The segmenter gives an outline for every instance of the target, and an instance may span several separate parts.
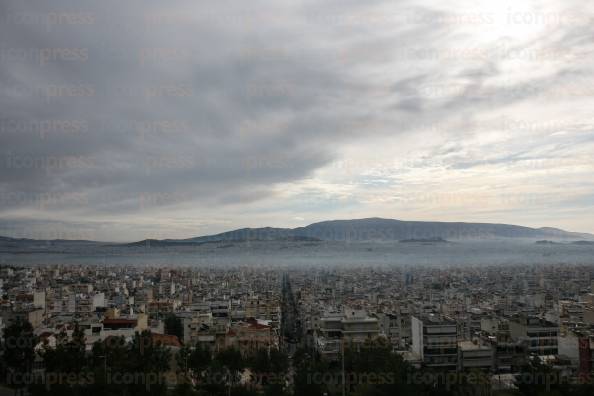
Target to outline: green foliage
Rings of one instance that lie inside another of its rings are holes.
[[[535,360],[526,366],[518,377],[518,392],[494,392],[488,382],[477,384],[462,379],[453,384],[433,383],[414,379],[436,373],[429,370],[417,370],[392,351],[391,345],[383,340],[370,340],[363,344],[345,344],[344,360],[345,376],[342,376],[342,360],[331,362],[323,359],[314,351],[299,348],[289,360],[287,354],[277,349],[260,349],[248,356],[243,356],[238,349],[228,348],[215,352],[200,346],[183,346],[175,356],[181,380],[173,389],[167,389],[164,375],[170,368],[170,350],[155,342],[150,332],[137,333],[128,343],[124,338],[112,337],[92,345],[91,351],[85,351],[84,331],[76,324],[70,339],[65,332],[59,334],[56,348],[45,347],[40,352],[47,374],[59,379],[49,384],[30,386],[29,390],[32,395],[88,396],[138,396],[143,395],[202,396],[221,396],[225,395],[248,396],[322,395],[341,396],[344,378],[345,393],[350,396],[387,396],[391,395],[438,396],[480,396],[484,395],[505,396],[540,396],[547,395],[570,396],[588,396],[594,394],[592,385],[569,385],[559,372]],[[31,371],[35,355],[33,348],[37,341],[29,323],[23,322],[7,327],[4,335],[3,362],[7,369],[20,372]],[[241,375],[247,368],[254,375],[253,380],[246,384],[240,382]],[[469,372],[475,376],[488,379],[488,374]],[[8,342],[15,336],[22,342]],[[127,375],[132,381],[124,380],[121,375]],[[543,378],[549,382],[536,381]]]
[[[94,383],[94,377],[85,352],[85,341],[84,332],[81,327],[76,323],[70,340],[63,329],[58,336],[55,348],[47,346],[40,352],[43,359],[45,370],[45,383],[38,383],[33,388],[33,394],[50,395],[81,395],[85,392],[86,388]]]
[[[166,395],[167,389],[164,374],[169,370],[170,352],[160,344],[154,343],[150,332],[137,333],[131,342],[126,342],[123,337],[110,337],[103,341],[94,343],[90,353],[85,352],[84,332],[76,325],[70,340],[64,334],[60,334],[56,348],[45,347],[41,354],[46,372],[46,382],[32,387],[33,395],[77,396],[82,395],[125,395],[129,396],[144,395]]]
[[[165,334],[177,336],[180,341],[182,341],[184,337],[184,331],[183,324],[180,318],[173,314],[169,314],[164,320]]]
[[[590,383],[580,385],[570,383],[567,377],[564,377],[561,372],[549,366],[542,364],[539,359],[534,359],[526,365],[516,379],[516,384],[521,394],[527,396],[555,395],[556,396],[584,396],[594,394],[594,386]]]
[[[189,394],[228,395],[230,391],[232,395],[243,395],[260,394],[281,396],[286,394],[286,374],[289,368],[288,356],[277,349],[260,349],[249,356],[242,356],[239,350],[232,348],[222,349],[213,355],[211,351],[199,346],[193,347],[182,347],[176,357],[179,369],[186,374],[188,379],[187,383],[176,388],[176,394]],[[252,381],[248,384],[240,385],[239,380],[241,375],[248,368],[252,374]]]
[[[37,337],[33,333],[33,329],[31,325],[28,321],[17,321],[4,329],[2,348],[3,355],[2,357],[3,369],[6,373],[4,377],[12,387],[20,388],[22,384],[18,378],[22,378],[20,374],[26,374],[31,372],[35,356],[34,348],[38,341]]]
[[[364,396],[413,395],[431,394],[424,384],[416,384],[410,379],[414,369],[409,365],[397,354],[392,351],[391,345],[381,339],[378,340],[370,340],[364,344],[345,344],[344,363],[344,378],[342,370],[342,360],[330,363],[320,359],[316,354],[299,349],[294,356],[295,368],[295,396],[309,396],[315,394],[341,395],[344,382],[345,394],[350,395]]]
[[[195,347],[185,346],[179,350],[176,356],[177,365],[180,372],[184,376],[178,377],[183,380],[183,383],[176,392],[187,392],[194,391],[192,384],[195,383],[203,383],[205,380],[205,375],[212,361],[212,355],[210,351],[199,344]]]

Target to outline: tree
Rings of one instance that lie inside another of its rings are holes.
[[[109,337],[102,341],[98,341],[93,344],[91,355],[89,359],[89,363],[92,368],[94,383],[89,387],[88,392],[92,396],[115,395],[120,395],[122,392],[122,387],[118,384],[114,383],[112,379],[116,373],[123,373],[130,372],[131,368],[131,363],[129,359],[129,346],[123,337]]]
[[[262,386],[265,394],[281,394],[286,381],[286,374],[289,367],[289,363],[287,354],[274,348],[270,350],[263,348],[259,348],[248,360],[246,363],[255,376],[254,382]]]
[[[45,369],[46,379],[52,378],[53,380],[35,387],[33,394],[54,395],[82,395],[93,380],[90,368],[87,363],[85,351],[85,339],[83,330],[76,324],[70,341],[64,330],[61,334],[55,348],[45,347],[42,352],[43,363]]]
[[[297,349],[293,357],[294,367],[295,371],[294,378],[294,396],[303,396],[322,395],[329,392],[328,386],[321,380],[317,374],[321,374],[331,372],[329,365],[325,362],[321,360],[319,354],[308,351],[304,349]]]
[[[177,336],[180,341],[183,341],[184,335],[184,331],[182,322],[180,318],[173,314],[169,314],[164,321],[165,330],[165,334]]]
[[[246,366],[243,357],[239,351],[235,348],[227,348],[220,351],[216,354],[215,359],[221,365],[226,368],[236,377],[240,372]]]
[[[409,380],[410,376],[414,371],[412,367],[405,362],[401,356],[392,351],[392,347],[385,339],[368,340],[363,345],[347,345],[345,352],[345,369],[350,375],[346,382],[348,390],[353,391],[355,395],[390,395],[394,394],[403,395],[414,395],[425,394],[428,390],[424,384],[414,384]]]
[[[176,357],[178,365],[186,371],[191,371],[195,374],[198,374],[207,369],[212,360],[212,354],[208,349],[199,344],[194,347],[185,346],[180,349]]]
[[[244,391],[243,387],[237,386],[241,373],[246,366],[246,363],[238,349],[232,348],[228,348],[217,352],[205,371],[203,382],[199,384],[198,390],[204,392],[209,395],[226,395],[230,392],[233,394],[240,394]]]
[[[529,396],[538,396],[547,394],[554,395],[566,395],[577,394],[587,388],[587,386],[581,386],[575,387],[571,386],[564,380],[561,372],[543,363],[537,357],[529,362],[522,370],[521,374],[516,377],[516,384],[520,392],[524,395]]]
[[[27,374],[31,373],[35,356],[34,348],[37,343],[37,338],[33,333],[32,325],[27,320],[18,320],[4,329],[3,346],[3,358],[9,384],[17,389],[23,388],[27,385],[23,380]]]
[[[136,333],[132,342],[128,347],[128,351],[129,371],[135,375],[142,374],[143,381],[136,381],[128,386],[129,395],[161,395],[166,394],[166,384],[164,378],[164,373],[170,369],[170,351],[159,343],[153,342],[151,331],[146,330],[141,333]]]
[[[345,349],[344,357],[345,377],[342,376],[342,364],[341,360],[330,362],[321,359],[319,354],[300,349],[293,355],[295,373],[294,380],[294,396],[310,396],[316,394],[341,395],[344,377],[346,394],[358,396],[421,395],[429,395],[432,391],[432,387],[422,384],[413,384],[409,379],[415,370],[403,360],[401,356],[393,352],[390,344],[383,339],[367,341],[363,344],[344,345]],[[447,394],[440,391],[436,395]]]

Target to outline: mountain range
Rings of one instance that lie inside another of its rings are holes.
[[[220,242],[273,241],[291,241],[300,242],[333,241],[352,242],[375,241],[379,242],[442,241],[509,239],[558,240],[564,241],[577,240],[594,241],[594,235],[590,234],[570,232],[550,227],[534,228],[505,224],[450,222],[407,221],[378,218],[324,221],[297,228],[244,228],[216,234],[183,239],[150,239],[124,244],[108,244],[111,246],[192,246]],[[90,247],[107,244],[99,242],[80,240],[42,240],[0,237],[0,248],[11,250],[69,249],[79,247]]]
[[[256,228],[243,228],[217,234],[184,239],[146,240],[133,243],[132,245],[155,244],[155,245],[198,244],[215,242],[291,240],[302,241],[343,241],[347,242],[366,241],[376,241],[387,242],[391,241],[430,240],[513,239],[522,238],[526,239],[589,240],[594,240],[594,235],[590,234],[570,232],[551,227],[535,228],[504,224],[452,222],[405,221],[392,219],[374,218],[361,219],[324,221],[297,228],[274,228],[270,227]]]

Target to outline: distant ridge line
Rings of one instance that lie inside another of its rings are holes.
[[[128,243],[110,243],[119,246],[178,246],[197,245],[216,242],[279,241],[314,242],[327,241],[375,241],[394,242],[414,240],[446,240],[531,239],[535,241],[551,240],[572,241],[578,244],[594,241],[594,234],[570,232],[561,229],[549,227],[533,228],[523,226],[495,223],[409,221],[374,217],[369,218],[346,220],[332,220],[313,223],[304,227],[288,228],[263,227],[257,228],[243,228],[212,235],[207,235],[183,239],[149,239]],[[4,237],[0,236],[0,245],[15,247],[19,245],[58,245],[67,244],[71,245],[110,244],[109,242],[98,242],[83,240],[66,240],[62,239],[42,240]]]
[[[314,223],[304,227],[290,228],[275,228],[271,227],[253,228],[243,228],[217,234],[177,240],[164,240],[170,243],[187,242],[236,241],[263,240],[275,240],[291,238],[311,238],[323,241],[390,241],[434,239],[454,240],[467,239],[519,238],[540,239],[548,238],[565,240],[572,239],[594,240],[594,235],[590,234],[569,232],[556,228],[547,227],[543,228],[533,228],[507,224],[485,223],[452,222],[408,221],[373,217],[361,219],[347,220],[333,220]]]

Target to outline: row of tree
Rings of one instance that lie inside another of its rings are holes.
[[[17,322],[5,329],[2,346],[2,371],[4,382],[18,392],[28,392],[33,395],[81,396],[86,395],[215,395],[282,395],[287,388],[287,376],[289,365],[288,356],[276,349],[259,349],[248,355],[243,355],[236,349],[231,348],[214,351],[197,346],[171,349],[154,340],[150,331],[137,333],[129,343],[122,337],[111,337],[94,343],[90,352],[85,350],[84,331],[76,324],[70,337],[63,331],[57,335],[55,346],[39,340],[28,322]]]
[[[132,340],[127,342],[123,338],[111,337],[92,345],[92,351],[86,351],[84,331],[76,325],[70,337],[64,331],[57,335],[56,346],[45,345],[34,350],[39,341],[28,322],[17,322],[5,328],[2,346],[2,379],[17,392],[27,392],[33,395],[88,396],[111,395],[115,396],[158,395],[184,396],[261,395],[277,396],[290,395],[302,396],[327,395],[373,396],[404,395],[427,396],[448,395],[518,395],[537,396],[550,394],[564,396],[584,396],[594,394],[594,387],[590,384],[577,385],[567,382],[560,372],[532,361],[517,378],[515,391],[494,391],[489,374],[480,372],[457,375],[415,369],[394,352],[389,344],[380,340],[371,341],[361,346],[350,345],[345,348],[344,358],[332,363],[322,358],[314,350],[298,349],[291,358],[277,349],[260,349],[246,355],[233,348],[214,351],[197,346],[186,346],[173,350],[153,341],[153,335],[149,332],[137,333]]]

